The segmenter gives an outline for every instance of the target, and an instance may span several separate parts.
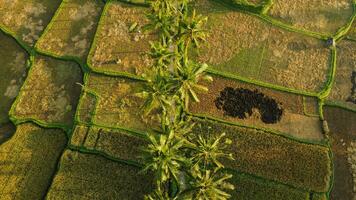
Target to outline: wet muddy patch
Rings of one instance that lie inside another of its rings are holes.
[[[356,71],[353,71],[351,77],[351,81],[352,85],[351,94],[349,98],[346,100],[355,104],[356,104]]]
[[[265,123],[269,124],[276,123],[280,121],[283,113],[283,107],[282,109],[281,104],[272,98],[265,95],[257,90],[253,90],[241,88],[226,87],[225,89],[221,91],[219,96],[215,100],[215,105],[219,110],[223,110],[224,114],[232,117],[236,117],[240,119],[245,119],[253,115],[260,115],[260,119]]]

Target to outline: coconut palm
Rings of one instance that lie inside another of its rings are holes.
[[[169,76],[169,74],[165,73],[158,68],[154,68],[151,73],[143,75],[147,81],[144,85],[141,91],[135,94],[135,96],[145,99],[145,101],[142,107],[146,117],[152,110],[156,109],[160,109],[167,110],[173,101],[172,96],[174,92],[176,85],[175,81],[172,80]]]
[[[169,199],[169,194],[167,192],[163,192],[163,191],[159,189],[155,189],[155,191],[150,194],[145,196],[144,199],[147,200],[169,200],[170,198]]]
[[[191,189],[184,192],[182,192],[181,196],[186,199],[203,200],[227,200],[232,196],[228,193],[224,190],[233,190],[235,186],[226,181],[231,178],[232,178],[232,174],[226,174],[224,173],[207,170],[202,171],[198,168],[193,172],[194,178],[191,183]]]
[[[174,33],[177,26],[176,20],[175,17],[175,8],[173,5],[171,0],[153,0],[155,1],[151,1],[151,12],[149,12],[146,16],[149,21],[148,24],[143,27],[144,30],[157,31],[162,37],[162,35],[169,39]]]
[[[223,142],[222,140],[226,135],[227,134],[223,133],[216,137],[205,136],[201,135],[196,136],[196,139],[193,139],[193,140],[195,144],[193,148],[192,149],[192,156],[191,158],[195,168],[197,166],[201,166],[205,169],[210,169],[214,168],[216,170],[215,171],[225,167],[224,166],[221,162],[220,159],[228,159],[233,160],[233,157],[231,153],[226,153],[226,149],[229,144],[230,146],[232,142],[231,140],[226,138]]]
[[[166,184],[170,179],[178,180],[177,176],[182,166],[186,165],[190,161],[183,155],[184,141],[182,140],[177,140],[175,137],[174,131],[171,131],[167,134],[148,134],[149,144],[143,150],[144,153],[143,158],[145,165],[143,171],[152,171],[155,173],[155,177],[156,183],[158,188],[162,188],[162,185]]]
[[[170,64],[171,64],[171,60],[172,58],[175,54],[174,50],[167,46],[166,40],[164,39],[161,40],[163,41],[155,42],[150,42],[151,47],[151,51],[149,53],[150,57],[155,61],[155,66],[158,67],[162,67],[166,69],[167,69]]]
[[[211,76],[205,74],[206,69],[208,68],[208,64],[198,64],[194,62],[185,60],[186,61],[182,61],[183,65],[181,64],[177,64],[177,71],[176,78],[180,84],[179,87],[178,91],[180,96],[184,103],[184,107],[187,109],[190,102],[190,99],[192,99],[196,102],[200,102],[196,92],[207,92],[208,88],[207,87],[200,84],[198,83],[202,80],[203,80],[211,82],[213,80]]]
[[[183,14],[182,21],[181,19],[179,23],[178,38],[178,44],[181,44],[184,48],[181,49],[183,50],[185,55],[187,56],[189,48],[192,45],[197,48],[199,48],[199,44],[203,41],[205,41],[206,36],[207,38],[207,33],[204,27],[206,23],[207,19],[207,17],[203,17],[202,15],[197,15],[195,10],[193,10],[193,14],[191,15]]]

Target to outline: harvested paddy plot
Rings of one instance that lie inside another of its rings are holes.
[[[316,141],[321,141],[324,137],[322,133],[321,124],[320,120],[318,116],[308,116],[304,114],[303,96],[289,93],[281,92],[245,83],[222,78],[218,76],[214,76],[214,81],[206,86],[210,89],[207,93],[200,93],[198,98],[204,100],[199,103],[192,103],[190,107],[190,112],[199,116],[203,116],[212,117],[234,123],[243,124],[249,126],[272,130],[278,132],[297,138],[302,139]],[[232,115],[228,115],[224,109],[220,109],[217,100],[223,95],[225,88],[239,89],[243,90],[256,91],[257,95],[263,95],[268,100],[264,102],[256,102],[257,98],[242,99],[244,96],[235,96],[242,101],[235,101],[234,98],[230,101],[231,105],[225,109],[232,111],[238,109],[241,113],[241,109],[246,111],[240,118]],[[259,109],[253,107],[250,111],[248,108],[252,104],[258,104],[266,109]],[[271,103],[276,105],[276,110],[272,110]],[[278,118],[278,121],[270,120]],[[318,110],[315,106],[314,110]],[[274,122],[272,123],[265,123],[267,122]]]
[[[80,67],[76,64],[72,62],[59,60],[47,57],[39,56],[34,58],[33,65],[16,101],[12,109],[10,114],[18,120],[34,119],[49,124],[63,124],[69,127],[73,124],[73,118],[81,90],[81,86],[76,83],[82,83],[82,75]]]
[[[356,47],[356,42],[348,41],[349,40],[344,40],[339,43],[337,47],[338,53],[337,65],[335,79],[331,89],[331,92],[327,99],[332,102],[348,107],[352,109],[356,109],[356,55],[355,51]]]
[[[89,74],[86,83],[86,88],[96,94],[98,98],[95,114],[92,119],[94,124],[114,128],[114,127],[131,129],[141,131],[150,130],[148,129],[159,127],[158,118],[159,117],[158,113],[152,115],[148,118],[143,116],[141,107],[144,101],[140,98],[134,95],[139,92],[143,85],[143,82],[138,81],[125,78],[113,77],[94,74]]]
[[[87,154],[82,154],[78,152],[67,150],[62,156],[59,170],[55,177],[48,194],[47,195],[47,199],[57,199],[61,200],[66,199],[76,199],[80,198],[89,199],[125,199],[130,200],[143,199],[144,195],[151,192],[153,183],[150,177],[146,175],[139,174],[140,169],[123,164],[111,161],[99,156]]]
[[[199,121],[203,125],[195,127],[195,131],[204,135],[226,133],[228,137],[234,142],[229,147],[228,152],[233,152],[234,161],[229,160],[225,161],[226,167],[275,181],[310,191],[319,192],[327,192],[329,187],[331,175],[331,161],[329,155],[329,148],[322,146],[303,143],[263,131],[259,131],[252,129],[231,126],[210,122]]]
[[[0,146],[0,185],[2,186],[0,190],[0,199],[40,199],[45,196],[48,186],[51,182],[52,177],[57,166],[57,161],[66,144],[66,137],[64,132],[58,129],[44,129],[30,123],[26,123],[17,126],[16,132],[12,138]]]
[[[238,76],[258,81],[303,91],[312,92],[316,93],[322,90],[327,80],[328,69],[331,67],[330,58],[331,53],[323,41],[297,33],[287,31],[274,26],[255,16],[238,12],[234,10],[224,10],[220,12],[211,11],[207,14],[209,18],[208,23],[209,36],[197,55],[197,61],[205,62],[212,66],[213,70],[218,72],[223,73],[227,76]],[[198,11],[205,12],[210,9],[209,6]]]
[[[142,74],[150,64],[151,62],[146,52],[149,50],[149,40],[154,40],[154,35],[148,33],[144,33],[140,30],[146,22],[144,13],[146,8],[134,6],[120,2],[114,1],[110,1],[105,6],[104,12],[100,20],[100,24],[97,31],[88,59],[89,66],[96,71],[101,72],[124,73],[128,73],[138,75]]]
[[[27,71],[28,69],[26,61],[27,61],[29,57],[27,53],[17,44],[15,40],[6,35],[0,31],[0,81],[1,79],[0,88],[0,126],[5,123],[9,122],[9,118],[8,113],[11,107],[11,106],[19,92],[20,89],[27,75]]]
[[[23,41],[29,46],[33,46],[40,36],[42,32],[45,28],[53,16],[61,1],[62,0],[53,0],[49,1],[37,0],[0,0],[0,26],[4,28],[12,33],[18,38]]]
[[[330,35],[336,33],[342,26],[346,25],[353,12],[353,0],[292,0],[294,1],[286,0],[274,0],[274,3],[270,11],[270,15],[275,18],[283,21],[287,23],[291,24],[296,27],[316,32],[324,33]]]
[[[91,45],[102,10],[104,6],[102,1],[84,0],[70,0],[66,1],[63,1],[56,14],[47,28],[45,32],[41,37],[35,47],[40,51],[42,51],[59,56],[73,56],[81,58],[81,60],[85,61]]]

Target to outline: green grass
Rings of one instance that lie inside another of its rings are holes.
[[[144,194],[150,193],[153,184],[150,176],[148,175],[139,173],[140,169],[130,166],[124,164],[116,163],[99,156],[79,153],[68,150],[62,155],[59,170],[55,177],[48,194],[47,195],[47,199],[52,200],[56,199],[63,200],[68,200],[81,198],[88,199],[125,199],[130,200],[143,199]]]
[[[19,90],[23,83],[27,72],[27,68],[26,61],[29,57],[27,53],[17,44],[15,40],[6,35],[0,31],[0,82],[1,80],[0,89],[0,125],[9,122],[9,118],[8,113],[15,98],[18,94]]]
[[[10,116],[20,121],[30,119],[38,120],[48,124],[62,124],[70,128],[73,123],[73,119],[80,93],[81,88],[77,83],[82,82],[82,76],[80,67],[73,62],[63,61],[48,57],[40,56],[35,57],[28,76],[11,111]]]
[[[276,181],[307,190],[319,192],[327,192],[329,188],[329,184],[331,173],[331,161],[329,157],[329,150],[325,147],[314,145],[305,144],[266,132],[243,128],[234,127],[220,124],[203,122],[199,121],[202,125],[200,129],[198,125],[196,132],[207,133],[210,126],[210,134],[225,132],[229,138],[234,141],[229,150],[234,154],[235,161],[226,161],[226,166],[234,169],[259,176],[267,179]]]
[[[77,120],[80,122],[86,123],[90,123],[92,122],[92,118],[95,113],[95,108],[97,99],[95,95],[88,92],[84,92],[84,93],[80,98],[78,107],[76,112]]]
[[[16,132],[12,138],[0,146],[0,161],[1,165],[0,170],[0,185],[2,186],[0,190],[0,199],[42,199],[46,193],[46,189],[51,182],[52,177],[56,169],[58,159],[66,144],[66,138],[65,133],[57,129],[47,129],[41,128],[33,124],[27,123],[17,126]]]
[[[328,198],[326,194],[313,194],[313,196],[312,200],[328,200]]]
[[[94,36],[102,10],[104,6],[102,2],[103,1],[70,0],[66,1],[63,1],[60,7],[57,11],[51,22],[47,27],[45,33],[41,37],[35,47],[40,51],[59,56],[73,56],[81,58],[85,62],[88,53],[90,48],[90,45]]]
[[[347,35],[351,38],[356,42],[356,21],[355,19],[351,27],[351,28],[348,33]]]

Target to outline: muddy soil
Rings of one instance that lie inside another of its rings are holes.
[[[224,114],[233,117],[237,117],[241,119],[244,119],[253,114],[253,108],[257,109],[261,116],[261,120],[265,123],[269,124],[278,122],[281,118],[283,113],[283,109],[280,103],[276,102],[276,100],[265,95],[257,90],[251,90],[243,88],[237,88],[227,87],[221,91],[219,96],[215,100],[215,104],[218,109],[224,110]]]

